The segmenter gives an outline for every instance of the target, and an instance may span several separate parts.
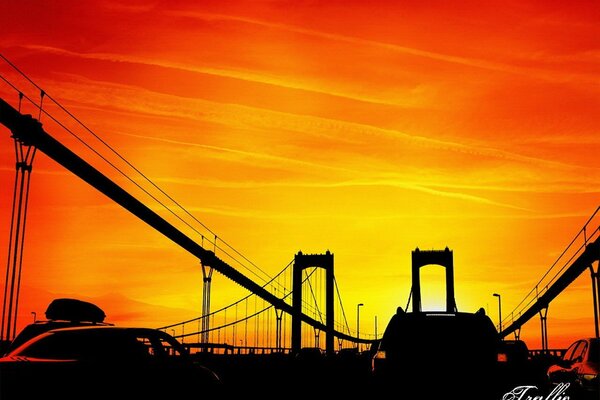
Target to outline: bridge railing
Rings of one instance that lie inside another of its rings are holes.
[[[291,348],[260,347],[248,346],[235,346],[227,344],[217,343],[187,343],[183,345],[191,355],[198,353],[221,354],[252,355],[283,354],[291,354]]]
[[[566,349],[533,349],[529,350],[529,357],[532,358],[541,357],[545,357],[549,356],[552,357],[561,358],[564,354],[566,351]]]
[[[581,257],[588,247],[600,240],[600,206],[599,206],[570,242],[542,277],[526,295],[523,299],[501,322],[501,331],[508,333],[515,331],[518,327],[516,327],[515,323],[524,324],[523,316],[529,316],[529,311],[534,308],[539,308],[539,300],[543,297],[549,298],[548,301],[553,299],[557,293],[548,293],[549,289],[553,287],[559,279],[563,279],[565,274],[569,272],[570,267]],[[574,275],[573,280],[578,277]]]

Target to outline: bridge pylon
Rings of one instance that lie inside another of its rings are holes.
[[[18,121],[11,121],[7,124],[4,118],[4,106],[0,110],[0,122],[11,127],[16,157],[16,170],[12,204],[12,214],[10,228],[10,232],[3,298],[2,315],[0,330],[0,351],[2,343],[11,341],[16,336],[16,331],[22,271],[22,264],[24,248],[25,230],[31,174],[33,162],[37,149],[35,145],[22,137],[20,133],[41,130],[41,123],[30,115],[23,115],[19,114]]]
[[[454,281],[453,252],[447,247],[443,250],[421,250],[417,247],[412,253],[412,282],[413,312],[421,312],[421,296],[420,273],[420,268],[430,265],[440,265],[446,269],[446,312],[456,312],[457,310],[454,293]]]
[[[295,355],[301,348],[301,329],[302,299],[302,273],[304,269],[313,267],[325,269],[326,273],[326,346],[326,353],[331,354],[335,353],[334,344],[334,269],[333,254],[328,251],[324,254],[304,254],[300,251],[295,255],[293,269],[293,288],[292,309],[293,307],[291,337],[292,351]]]

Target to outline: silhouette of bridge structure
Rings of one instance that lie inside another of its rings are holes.
[[[334,254],[329,251],[319,254],[304,254],[300,251],[276,276],[271,276],[223,240],[170,196],[1,54],[0,61],[6,69],[0,76],[4,85],[0,90],[0,123],[11,132],[17,160],[8,258],[5,279],[0,340],[10,341],[16,333],[29,183],[35,154],[39,151],[55,161],[198,259],[203,275],[203,309],[198,317],[158,328],[170,333],[191,348],[199,352],[278,353],[299,353],[303,347],[323,348],[328,354],[344,348],[366,347],[376,342],[378,334],[360,335],[349,326],[334,272]],[[538,314],[541,322],[543,349],[548,347],[547,315],[550,303],[587,269],[591,273],[595,332],[598,337],[600,282],[597,264],[600,257],[600,217],[599,206],[565,250],[518,306],[499,323],[500,336],[504,337],[513,334],[518,338],[522,326]],[[232,304],[217,310],[211,310],[210,299],[212,277],[214,270],[247,290],[248,294]],[[67,133],[80,142],[95,161],[124,179],[129,188],[118,184],[106,174],[52,136],[40,122],[42,118],[48,126]],[[423,259],[413,253],[413,274],[426,264],[439,264],[447,267],[447,273],[451,275],[451,260],[441,251],[439,260]],[[141,196],[164,207],[171,219],[162,216],[140,198]],[[420,312],[420,292],[413,286],[413,311]],[[37,118],[21,112],[24,102],[37,113]],[[448,311],[456,310],[453,292],[447,299]],[[12,105],[4,99],[13,98]]]

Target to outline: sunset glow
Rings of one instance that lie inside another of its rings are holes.
[[[491,294],[501,292],[503,311],[509,313],[536,284],[600,204],[600,24],[600,4],[596,1],[409,2],[211,1],[4,1],[0,6],[0,52],[204,224],[272,276],[282,270],[297,252],[320,253],[330,250],[335,256],[335,274],[351,325],[355,326],[355,305],[361,302],[361,332],[373,333],[373,317],[378,316],[380,331],[399,305],[405,308],[410,291],[411,250],[451,248],[454,256],[457,309],[473,313],[482,306],[496,324],[498,300]],[[37,154],[33,168],[23,274],[19,326],[30,322],[32,310],[41,316],[50,300],[61,295],[93,300],[105,310],[111,323],[156,327],[201,315],[202,272],[198,261],[44,155]],[[586,272],[548,309],[550,347],[565,347],[575,338],[594,335],[590,275]],[[0,127],[0,240],[8,241],[14,172],[14,151],[9,131]],[[211,300],[215,310],[247,294],[216,272]],[[443,273],[435,269],[422,275],[424,304],[444,304]],[[46,117],[41,118],[47,131],[94,165],[101,165],[97,157]],[[170,215],[120,175],[104,171],[166,218]],[[538,319],[523,327],[522,336],[533,348],[540,348]],[[0,75],[13,77],[36,102],[40,95],[0,62]],[[17,107],[17,93],[0,80],[0,97]],[[110,160],[130,173],[132,169],[113,154]],[[98,140],[79,129],[85,141],[96,148]],[[23,103],[23,112],[39,115],[31,104]],[[49,112],[62,113],[48,102]]]

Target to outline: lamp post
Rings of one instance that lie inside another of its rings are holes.
[[[33,316],[33,322],[35,323],[37,320],[37,313],[34,311],[31,312],[31,313]]]
[[[499,320],[498,323],[498,332],[500,333],[502,330],[502,323],[501,304],[501,295],[497,293],[494,293],[493,296],[498,298],[498,316]]]
[[[363,303],[359,303],[358,305],[357,303],[357,339],[359,339],[360,319],[360,307],[365,305]],[[360,343],[357,342],[357,348],[360,353]]]

